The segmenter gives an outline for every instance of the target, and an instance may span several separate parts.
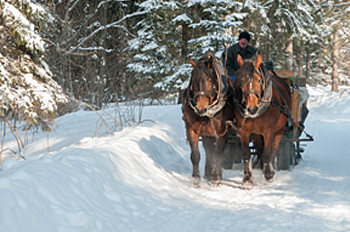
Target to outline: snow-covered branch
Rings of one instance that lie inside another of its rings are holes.
[[[119,24],[123,21],[129,18],[131,18],[135,16],[143,15],[149,12],[147,11],[141,11],[143,12],[139,12],[127,15],[121,19],[115,22],[109,24],[105,26],[102,26],[95,30],[87,36],[82,39],[78,44],[65,53],[66,55],[70,54],[74,51],[80,48],[80,46],[90,39],[99,32],[106,29],[113,27],[118,27],[127,30],[126,28],[118,25]],[[128,33],[131,35],[132,35],[130,32]]]

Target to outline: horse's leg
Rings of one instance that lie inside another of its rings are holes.
[[[212,180],[212,174],[211,176],[213,164],[213,158],[215,147],[215,143],[214,145],[215,139],[216,138],[212,137],[202,136],[203,142],[203,146],[205,150],[205,155],[206,159],[205,166],[205,173],[204,177],[210,181]]]
[[[243,183],[242,181],[243,188],[251,188],[253,185],[253,178],[251,166],[251,154],[249,146],[249,133],[243,131],[241,135],[242,151],[242,156],[244,164],[244,168]]]
[[[262,135],[258,134],[253,134],[254,144],[254,146],[256,150],[257,156],[255,160],[254,159],[253,168],[255,168],[257,164],[258,165],[259,165],[261,169],[263,168],[262,161],[261,162],[263,150],[264,145],[263,143],[263,139]]]
[[[275,181],[274,180],[276,171],[275,171],[273,163],[274,159],[273,160],[272,148],[274,143],[274,139],[276,138],[273,131],[268,131],[270,132],[265,133],[264,138],[264,143],[265,141],[263,153],[262,157],[263,169],[262,171],[265,177],[266,181],[271,182]]]
[[[193,171],[192,175],[193,179],[193,186],[198,188],[200,183],[199,167],[200,155],[198,144],[199,135],[197,134],[193,131],[187,131],[187,139],[189,142],[191,150],[191,159],[193,167]]]
[[[281,140],[283,136],[284,128],[281,128],[281,129],[276,132],[275,131],[274,138],[272,148],[272,163],[274,166],[276,158],[278,154],[279,149],[279,145]]]
[[[226,139],[225,137],[221,137],[217,139],[216,138],[215,144],[216,142],[215,150],[213,156],[213,165],[211,175],[212,173],[212,186],[214,187],[216,187],[220,186],[222,178],[223,168],[224,152],[227,142],[226,144]]]

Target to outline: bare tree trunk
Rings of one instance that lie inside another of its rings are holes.
[[[103,21],[104,29],[102,38],[103,40],[102,45],[103,43],[103,52],[102,50],[103,58],[103,62],[101,70],[101,76],[100,85],[98,91],[98,100],[99,98],[98,105],[101,108],[104,102],[104,91],[108,77],[107,68],[107,57],[106,53],[107,45],[107,27],[106,29],[107,21],[107,13],[108,7],[107,9],[107,4],[104,4],[103,17]]]
[[[286,50],[288,58],[287,69],[289,70],[293,70],[293,37],[291,36],[287,41],[287,48]]]
[[[268,41],[267,45],[267,49],[266,56],[267,61],[269,61],[271,56],[270,52],[271,53],[270,47],[270,43]]]
[[[332,60],[333,58],[333,64],[332,69],[333,67],[332,78],[332,92],[339,92],[339,82],[340,84],[338,71],[339,65],[339,54],[340,48],[339,33],[339,29],[335,29],[335,30],[333,33],[333,55]]]
[[[301,46],[298,52],[298,75],[297,73],[298,78],[301,78],[303,76],[303,72],[302,68],[303,64],[303,53],[302,55]]]
[[[187,48],[188,36],[188,25],[184,23],[182,25],[182,41],[183,45],[182,43],[181,56],[182,60],[181,63],[184,64],[186,63],[188,52]]]
[[[310,61],[311,57],[309,45],[310,45],[309,42],[307,42],[305,52],[306,50],[306,71],[305,75],[306,79],[306,83],[309,83],[310,81]]]

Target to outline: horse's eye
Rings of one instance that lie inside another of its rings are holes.
[[[260,80],[259,78],[258,83],[261,83],[261,79]]]

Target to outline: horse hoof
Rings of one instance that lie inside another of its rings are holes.
[[[193,187],[198,189],[199,187],[200,189],[200,178],[194,177],[193,178],[192,183]]]
[[[245,181],[242,183],[242,189],[245,190],[251,190],[253,187],[253,181],[249,180]]]
[[[245,173],[243,177],[242,186],[243,189],[252,189],[253,187],[253,178],[251,174],[249,173]]]
[[[276,172],[274,171],[272,171],[268,173],[265,172],[265,176],[264,174],[265,180],[269,183],[270,183],[274,182],[275,178],[276,174],[275,176]]]
[[[264,164],[262,173],[263,173],[264,176],[266,181],[269,183],[272,183],[275,179],[276,172],[274,168],[273,168],[271,164]]]
[[[265,175],[265,180],[269,183],[270,183],[274,182],[275,178],[275,174],[271,175]]]
[[[221,180],[212,180],[211,185],[211,187],[216,188],[217,188],[221,186]]]

